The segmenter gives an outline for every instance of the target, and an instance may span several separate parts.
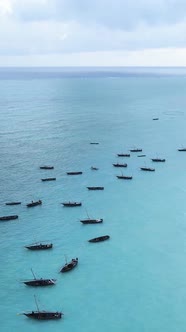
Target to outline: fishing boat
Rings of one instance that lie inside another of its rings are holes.
[[[78,262],[78,258],[74,258],[76,259],[72,259],[69,263],[67,263],[61,268],[60,272],[64,273],[62,272],[67,272],[73,269],[77,266]]]
[[[20,202],[8,202],[4,204],[10,206],[16,205],[20,205],[22,203]]]
[[[159,118],[153,118],[153,120],[159,120]]]
[[[139,168],[143,171],[151,171],[151,172],[156,170],[154,168],[146,167],[141,167]]]
[[[120,153],[116,155],[119,157],[130,157],[130,154],[124,153]]]
[[[37,311],[24,312],[23,314],[29,318],[31,318],[39,320],[52,320],[61,319],[63,314],[62,312],[50,311],[42,311],[40,310],[37,302],[35,297],[36,308],[37,306]]]
[[[103,221],[102,217],[101,219],[94,219],[88,218],[86,219],[80,220],[81,223],[86,224],[96,224],[104,222]]]
[[[4,216],[0,217],[0,221],[6,221],[18,219],[18,215],[10,215],[8,216]]]
[[[132,176],[119,175],[115,176],[119,179],[130,180],[132,179]]]
[[[99,186],[95,187],[87,187],[88,190],[104,190],[104,187],[100,187]]]
[[[144,154],[140,154],[142,155],[138,155],[137,157],[146,157],[146,155]]]
[[[77,172],[67,172],[67,175],[79,175],[83,173],[84,172],[79,171]]]
[[[98,145],[100,143],[96,142],[90,142],[90,144],[94,145]]]
[[[44,244],[46,243],[34,243],[32,244],[24,247],[30,250],[45,250],[50,249],[54,246],[53,245],[52,243]]]
[[[134,148],[129,150],[131,151],[129,152],[142,152],[142,149],[140,148]]]
[[[91,170],[99,170],[99,168],[91,166]]]
[[[104,241],[109,239],[111,237],[109,235],[106,235],[98,237],[88,240],[88,242],[94,243]]]
[[[47,170],[55,169],[54,168],[54,166],[50,166],[44,165],[46,166],[40,166],[40,169]]]
[[[36,277],[32,269],[31,270],[31,271],[33,275],[34,279],[26,281],[23,281],[23,282],[25,285],[37,287],[38,286],[48,286],[55,285],[55,283],[56,279],[47,279],[39,278],[41,279],[36,278]]]
[[[47,181],[55,181],[57,179],[55,178],[51,177],[53,178],[44,178],[40,180],[44,182]]]
[[[114,163],[113,166],[116,167],[127,167],[127,164],[126,163],[122,164],[118,163]]]
[[[154,162],[165,162],[166,160],[167,159],[155,158],[150,159]]]
[[[186,148],[179,148],[178,151],[186,151]]]
[[[62,202],[61,204],[65,207],[75,207],[80,206],[83,204],[80,202],[72,202],[68,201],[70,202]]]
[[[33,200],[32,202],[27,204],[27,207],[34,207],[42,204],[42,201],[40,200],[34,202]]]

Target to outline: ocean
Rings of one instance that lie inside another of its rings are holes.
[[[0,216],[19,215],[19,219],[0,223],[1,276],[0,291],[0,324],[2,332],[56,332],[60,331],[67,332],[184,332],[186,324],[186,206],[186,152],[179,152],[178,148],[186,146],[186,68],[0,68],[0,181],[1,185],[0,206]],[[63,320],[53,321],[34,321],[20,313],[36,310],[35,295],[40,310],[63,311]],[[29,287],[23,284],[24,280],[33,278],[31,268],[38,278],[57,278],[56,285],[51,287]],[[53,242],[53,249],[33,252],[25,249],[26,245],[39,241]],[[63,274],[59,272],[64,263],[77,256],[79,260],[78,266],[72,271]],[[80,221],[88,216],[92,218],[103,218],[103,223],[96,225],[82,225]],[[127,153],[134,147],[144,149],[139,153],[131,153],[130,158],[118,158],[117,153]],[[109,241],[89,244],[88,239],[109,234]],[[81,207],[65,208],[62,204],[65,200],[83,202]],[[26,203],[42,199],[42,205],[28,209]],[[131,181],[119,180],[116,176],[121,174],[134,176]],[[104,191],[89,191],[86,186],[104,186]],[[155,172],[142,172],[139,167],[155,167]],[[113,163],[128,163],[127,168],[114,168]],[[67,176],[67,171],[82,171],[83,175]],[[165,163],[153,163],[151,159],[157,157],[166,159]],[[40,170],[41,165],[53,165],[54,170]],[[20,201],[22,205],[6,206],[5,202]],[[42,182],[41,178],[56,177],[56,181]],[[91,170],[91,166],[98,167],[97,171]],[[147,155],[140,158],[139,154]],[[90,142],[100,143],[95,145]]]

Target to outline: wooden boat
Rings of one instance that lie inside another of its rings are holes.
[[[91,170],[99,170],[99,168],[91,166]]]
[[[32,202],[27,204],[27,207],[34,207],[42,204],[42,201],[40,200],[34,202],[33,200]]]
[[[159,118],[153,118],[153,120],[159,120]]]
[[[143,171],[151,171],[151,172],[156,170],[154,168],[146,167],[141,167],[140,169]]]
[[[138,157],[146,157],[146,155],[144,154],[140,155],[136,156]]]
[[[55,178],[44,178],[40,180],[44,182],[47,181],[55,181],[57,179]]]
[[[88,190],[104,190],[104,187],[100,187],[99,186],[95,187],[87,187]]]
[[[186,151],[186,148],[179,148],[178,151]]]
[[[116,167],[127,167],[127,164],[126,163],[122,164],[118,163],[114,163],[113,166]]]
[[[118,179],[131,180],[132,178],[132,176],[118,175],[117,176]]]
[[[60,272],[65,273],[63,272],[67,272],[73,269],[77,266],[78,262],[78,258],[74,258],[76,259],[72,259],[71,262],[67,263],[61,268]]]
[[[0,221],[6,221],[18,219],[18,215],[11,215],[9,216],[4,216],[0,217]]]
[[[100,143],[96,142],[90,142],[90,144],[94,145],[98,145]]]
[[[37,308],[37,311],[26,312],[22,313],[29,318],[31,318],[39,320],[52,320],[61,319],[63,314],[62,312],[45,311],[41,311],[38,306],[38,304],[36,300],[36,297],[35,300]]]
[[[33,275],[34,279],[26,281],[23,281],[24,284],[30,286],[46,286],[55,285],[55,283],[56,279],[47,279],[39,278],[41,279],[36,278],[36,277],[33,271],[32,272],[32,268],[31,271]]]
[[[94,219],[86,218],[88,219],[80,220],[81,223],[86,224],[96,224],[104,222],[103,221],[103,219]]]
[[[119,157],[130,157],[130,154],[122,153],[116,155]]]
[[[131,151],[129,152],[142,152],[142,149],[140,148],[134,148],[129,150]]]
[[[36,243],[32,244],[24,247],[30,250],[45,250],[50,249],[54,246],[53,245],[52,243],[47,244],[41,243]]]
[[[79,175],[83,173],[84,172],[79,171],[77,172],[67,172],[67,175]]]
[[[165,162],[166,160],[167,159],[155,158],[150,159],[154,162]]]
[[[104,236],[97,237],[89,240],[87,241],[93,243],[104,241],[109,239],[111,237],[108,235],[106,235]]]
[[[55,169],[54,168],[54,166],[48,166],[44,165],[46,166],[40,166],[40,169],[47,170]]]
[[[10,206],[16,205],[20,205],[22,203],[20,202],[9,202],[7,203],[4,204]]]
[[[64,202],[60,204],[63,204],[63,206],[68,207],[75,207],[80,206],[83,204],[80,202]]]

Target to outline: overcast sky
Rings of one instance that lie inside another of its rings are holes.
[[[186,0],[0,0],[0,66],[34,65],[55,66],[144,66],[186,66]]]

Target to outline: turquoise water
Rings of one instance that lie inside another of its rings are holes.
[[[1,254],[0,313],[0,325],[3,332],[46,331],[82,332],[86,331],[117,332],[180,332],[185,331],[186,321],[186,209],[185,205],[186,191],[186,153],[176,151],[180,146],[186,146],[186,77],[181,70],[170,75],[158,70],[152,73],[150,69],[129,72],[124,70],[96,72],[84,71],[65,73],[61,70],[32,70],[0,69],[0,152],[1,174],[0,215],[19,214],[19,220],[0,223],[1,232],[0,243]],[[34,299],[35,293],[41,310],[61,310],[64,314],[63,319],[58,321],[33,321],[17,313],[36,309]],[[20,280],[32,278],[31,267],[38,277],[57,278],[57,286],[37,289],[23,285]],[[40,252],[28,252],[23,246],[39,240],[52,242],[54,246],[52,250]],[[65,262],[65,256],[69,260],[73,257],[79,257],[78,267],[67,274],[60,274],[59,270]],[[133,176],[133,181],[120,181],[115,176],[121,174],[121,170],[113,167],[112,162],[127,162],[128,166],[122,173]],[[116,158],[117,153],[126,152],[134,146],[143,148],[144,158],[138,158],[136,153],[131,154],[131,158]],[[87,212],[92,217],[105,219],[102,225],[82,225],[78,220],[87,217]],[[87,243],[88,238],[110,234],[110,241],[95,244]],[[74,208],[63,208],[60,203],[67,200],[82,201],[82,207]],[[44,205],[29,209],[25,208],[28,201],[42,199]],[[86,186],[105,186],[105,191],[87,191]],[[157,156],[166,159],[165,163],[153,164],[150,159]],[[156,171],[151,173],[140,171],[140,166],[155,167]],[[54,165],[55,169],[50,171],[39,170],[39,165]],[[21,200],[22,206],[5,206],[5,202]],[[82,175],[72,177],[66,175],[66,171],[83,171]],[[41,182],[41,178],[50,176],[58,178],[53,182]],[[97,166],[99,171],[91,171],[90,166]],[[152,121],[152,117],[159,117],[159,121]],[[96,140],[100,145],[89,145]]]

